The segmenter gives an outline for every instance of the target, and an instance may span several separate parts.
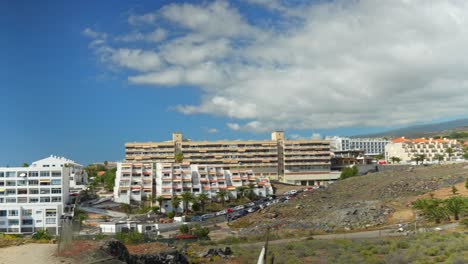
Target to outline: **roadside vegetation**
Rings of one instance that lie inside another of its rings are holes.
[[[434,233],[422,233],[412,236],[394,238],[359,240],[305,240],[280,244],[270,244],[268,257],[269,261],[273,256],[275,263],[381,263],[451,263],[462,264],[468,257],[468,235],[461,233],[450,233],[446,234]],[[235,257],[232,261],[220,260],[214,263],[252,263],[258,259],[258,256],[263,245],[250,244],[233,244],[232,248]]]

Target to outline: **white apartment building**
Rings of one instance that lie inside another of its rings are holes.
[[[36,167],[51,168],[57,168],[66,167],[71,168],[70,173],[69,182],[70,189],[80,190],[84,190],[86,187],[88,176],[85,170],[83,165],[79,164],[72,160],[68,159],[64,157],[60,157],[51,155],[52,156],[33,162],[29,167],[38,168]]]
[[[330,146],[332,151],[338,151],[359,150],[363,150],[365,155],[374,156],[372,155],[377,155],[381,154],[385,152],[385,147],[390,141],[386,139],[380,138],[357,138],[341,137],[335,136],[333,137],[326,137],[326,140],[330,140]]]
[[[462,157],[463,153],[462,145],[457,140],[424,138],[420,138],[411,140],[403,137],[392,140],[385,148],[385,159],[390,162],[392,157],[396,157],[400,159],[402,163],[413,163],[418,155],[424,155],[424,162],[437,163],[439,155],[442,157],[442,161],[451,161]],[[449,148],[453,151],[450,155],[448,151]]]
[[[260,196],[265,196],[273,194],[273,190],[268,178],[264,178],[256,177],[252,170],[238,169],[227,170],[218,165],[200,165],[185,163],[155,163],[154,170],[150,163],[118,163],[117,168],[116,181],[114,189],[114,202],[129,203],[132,201],[140,202],[144,196],[152,195],[152,197],[161,196],[167,200],[163,204],[162,211],[172,211],[172,207],[170,201],[174,196],[178,196],[187,191],[197,195],[201,193],[205,193],[211,198],[215,197],[219,190],[226,190],[231,197],[236,197],[237,193],[236,188],[242,186],[248,186],[251,182],[254,186],[254,192]],[[150,179],[153,180],[150,185]]]
[[[68,202],[69,196],[69,179],[74,168],[53,163],[48,163],[42,160],[29,167],[0,168],[0,232],[5,233],[32,233],[39,229],[46,229],[52,234],[58,235],[61,225],[60,218],[64,212]]]
[[[114,189],[114,202],[130,204],[131,201],[140,202],[150,196],[154,197],[155,192],[154,183],[155,182],[153,170],[153,165],[150,163],[117,163],[117,168]]]

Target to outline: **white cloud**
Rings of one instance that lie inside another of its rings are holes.
[[[140,41],[155,42],[159,42],[165,39],[167,34],[165,30],[160,28],[156,28],[155,30],[146,34],[142,33],[138,31],[135,31],[125,35],[116,37],[117,42],[118,41],[127,42],[136,42]]]
[[[218,133],[218,129],[214,128],[211,128],[207,130],[208,132],[209,133],[213,133],[211,134]]]
[[[159,56],[156,52],[150,51],[146,51],[138,49],[119,49],[112,52],[110,58],[113,62],[118,64],[120,66],[139,71],[148,71],[158,69],[161,65],[161,61]]]
[[[249,23],[246,17],[226,1],[217,1],[206,4],[170,4],[152,13],[128,19],[134,23],[154,23],[160,19],[175,27],[162,28],[168,34],[163,41],[150,43],[153,49],[148,49],[147,35],[136,35],[135,41],[145,42],[145,49],[132,49],[128,47],[107,48],[111,63],[138,71],[127,78],[131,83],[161,86],[193,85],[199,87],[202,93],[200,104],[175,106],[177,110],[185,114],[210,114],[228,117],[233,121],[227,124],[230,129],[246,131],[270,131],[276,129],[312,129],[354,126],[382,126],[399,125],[467,114],[468,88],[468,60],[463,52],[468,45],[468,2],[457,0],[437,1],[413,0],[375,1],[371,0],[319,2],[305,6],[305,0],[299,8],[284,4],[288,1],[247,0],[277,11],[295,13],[296,17],[282,16],[280,22],[287,26],[279,28],[267,28]],[[93,31],[85,30],[84,35],[100,39]]]
[[[129,16],[128,21],[129,24],[133,25],[148,24],[154,24],[152,23],[156,22],[157,18],[158,17],[156,13],[147,13],[149,14],[137,15],[133,15]]]

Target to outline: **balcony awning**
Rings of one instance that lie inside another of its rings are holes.
[[[0,188],[0,192],[4,192],[6,190],[4,188]]]
[[[46,214],[48,212],[53,213],[51,212],[55,213],[58,211],[55,209],[46,209]]]
[[[50,182],[50,179],[40,179],[39,182]]]

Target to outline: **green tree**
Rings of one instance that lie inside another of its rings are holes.
[[[184,234],[188,234],[190,233],[190,229],[191,229],[189,225],[185,224],[184,224],[180,226],[179,229],[180,233]]]
[[[440,154],[436,154],[435,157],[436,160],[438,160],[438,163],[439,165],[444,158],[444,156]]]
[[[467,199],[458,196],[454,196],[449,198],[444,201],[447,211],[454,215],[454,220],[459,220],[459,215],[464,212],[466,212],[468,204],[467,203]]]
[[[199,200],[193,199],[195,200],[196,200],[196,201],[192,203],[191,210],[194,212],[199,212],[201,210],[201,206],[199,202],[197,201]]]
[[[207,227],[203,227],[199,225],[194,225],[191,229],[192,234],[196,236],[197,236],[198,240],[199,239],[205,240],[204,239],[208,240],[210,239],[209,236],[210,231],[209,230]]]
[[[27,163],[22,163],[21,167],[29,167],[29,164]]]
[[[381,160],[386,158],[385,157],[384,153],[382,153],[375,156],[376,161],[377,160]]]
[[[358,176],[358,168],[355,166],[354,166],[350,168],[348,167],[343,169],[342,173],[341,171],[340,179],[344,179],[356,176],[357,174]]]
[[[392,163],[393,164],[401,162],[401,159],[398,157],[393,156],[389,159],[391,159]]]
[[[156,214],[156,213],[160,212],[160,207],[158,206],[152,206],[151,209],[152,212]]]
[[[465,188],[468,189],[468,177],[465,182]]]
[[[225,190],[219,190],[219,191],[216,195],[216,196],[220,202],[221,202],[223,207],[225,206],[225,203],[227,195],[227,191]]]
[[[463,155],[464,159],[468,160],[468,152],[465,152]]]
[[[179,152],[175,154],[175,162],[178,163],[182,163],[184,158],[184,157],[182,152]]]
[[[192,201],[193,201],[194,197],[192,193],[192,192],[185,191],[187,192],[183,192],[181,198],[183,202],[183,205],[185,214],[189,213],[188,212],[189,203]]]
[[[157,195],[156,200],[158,203],[160,212],[159,210],[160,214],[163,206],[164,197],[160,196],[158,196]]]
[[[241,197],[245,197],[246,191],[249,189],[245,186],[238,186],[240,187],[236,187],[236,191],[239,195]]]
[[[458,190],[455,186],[456,185],[452,185],[452,189],[451,190],[453,195],[457,194]]]
[[[177,214],[177,208],[180,206],[181,200],[178,196],[174,196],[171,200],[171,203],[173,210],[174,213]]]
[[[200,193],[199,195],[198,193],[197,200],[199,201],[202,208],[202,212],[205,213],[205,211],[206,203],[209,199],[208,195],[205,193]]]
[[[247,198],[250,200],[255,200],[256,196],[254,189],[255,191],[255,185],[253,183],[249,183],[247,187]]]
[[[454,151],[453,150],[451,147],[448,147],[446,150],[447,155],[448,153],[449,159],[450,161],[453,154]]]
[[[413,159],[415,160],[417,165],[419,165],[419,162],[423,163],[425,159],[425,155],[423,154],[419,154]]]
[[[129,204],[122,204],[121,206],[123,211],[128,215],[132,214],[132,212],[133,210],[131,205]]]
[[[412,203],[413,204],[413,208],[420,211],[428,220],[435,221],[435,223],[440,223],[442,219],[447,218],[448,216],[448,212],[444,205],[442,200],[438,199],[429,199],[421,198]]]

